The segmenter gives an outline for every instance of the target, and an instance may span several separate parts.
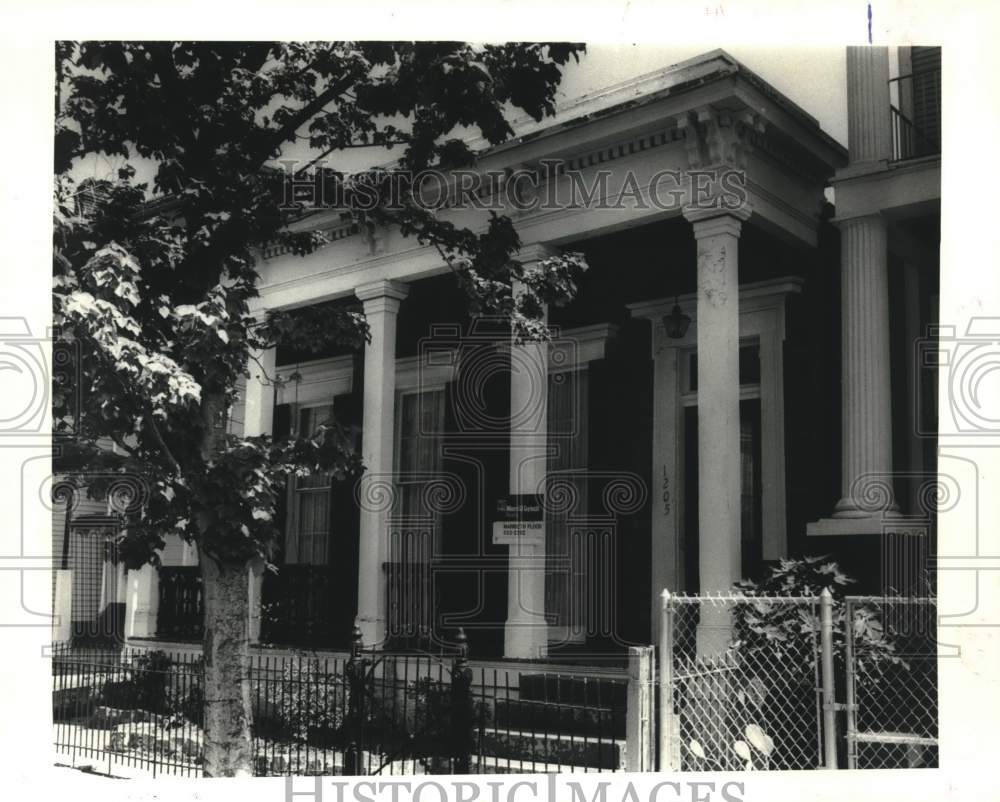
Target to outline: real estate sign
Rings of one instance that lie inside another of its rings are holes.
[[[493,523],[492,543],[496,545],[512,545],[517,544],[544,545],[544,514],[542,501],[543,497],[539,494],[512,494],[497,501],[497,516]]]

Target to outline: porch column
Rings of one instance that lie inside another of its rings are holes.
[[[127,594],[125,635],[127,639],[136,638],[151,638],[156,636],[159,595],[159,579],[158,568],[150,564],[145,564],[141,568],[129,570],[127,574],[128,589]]]
[[[387,511],[384,504],[375,503],[385,494],[385,483],[392,481],[393,468],[396,335],[397,317],[401,301],[409,294],[406,285],[386,279],[356,288],[355,294],[361,300],[370,331],[370,340],[365,349],[363,391],[362,456],[366,469],[360,481],[360,515],[358,617],[364,640],[369,646],[384,641],[386,631],[387,606],[384,565],[388,557]]]
[[[68,643],[72,637],[72,592],[73,572],[68,569],[57,569],[53,571],[54,585],[52,639],[53,643]]]
[[[247,379],[244,397],[244,423],[243,430],[244,436],[255,436],[271,433],[274,407],[274,389],[273,380],[276,374],[276,348],[269,348],[259,354],[256,361],[250,360],[248,367],[249,378]]]
[[[879,215],[852,216],[840,209],[843,216],[834,221],[841,231],[841,390],[842,450],[841,497],[831,517],[807,524],[808,535],[883,534],[882,512],[895,509],[891,478],[892,460],[889,337],[887,222]],[[849,165],[836,173],[838,180],[881,169],[892,156],[888,47],[847,47]]]
[[[741,222],[749,217],[750,209],[731,210],[695,209],[684,213],[692,224],[697,244],[697,307],[696,320],[698,411],[699,583],[701,593],[728,593],[741,574],[741,472],[740,468],[738,250]],[[727,644],[731,625],[729,610],[707,603],[702,610],[698,633],[698,651],[710,652]]]
[[[511,341],[511,385],[509,486],[511,495],[544,493],[547,468],[548,441],[547,434],[548,344],[534,342],[517,344]],[[545,656],[548,644],[548,633],[545,608],[546,545],[544,531],[541,538],[509,545],[508,574],[508,611],[504,636],[504,655],[513,658],[539,658]],[[514,280],[513,293],[516,299],[524,292],[524,283]],[[548,252],[539,250],[532,262],[547,257]],[[529,262],[522,249],[521,261]]]
[[[880,215],[873,215],[841,221],[842,391],[842,491],[833,518],[871,518],[874,509],[882,510],[893,505],[891,485],[892,451],[887,243],[886,222]]]
[[[849,161],[851,165],[890,160],[892,152],[890,108],[889,71],[889,55],[887,46],[847,46],[847,96]]]
[[[276,349],[272,347],[261,352],[256,361],[251,360],[248,369],[250,376],[247,380],[245,395],[243,436],[255,436],[272,433],[275,396],[275,387],[273,381],[277,375],[276,364]],[[250,643],[259,642],[261,593],[263,580],[263,569],[259,566],[252,566],[249,571],[248,594],[248,629]],[[184,564],[197,564],[197,554],[186,548],[184,556]],[[195,558],[193,563],[188,562],[191,556]]]

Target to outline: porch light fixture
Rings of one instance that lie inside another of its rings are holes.
[[[680,339],[684,337],[687,332],[691,322],[691,317],[685,314],[680,307],[675,296],[675,304],[669,314],[664,316],[662,322],[667,336],[673,339]]]

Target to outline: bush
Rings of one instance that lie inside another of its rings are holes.
[[[791,658],[812,647],[813,639],[819,637],[819,612],[816,606],[769,600],[766,596],[819,596],[823,590],[829,590],[833,599],[833,634],[835,659],[842,662],[845,648],[846,589],[856,581],[841,572],[838,565],[826,556],[807,557],[797,559],[782,559],[763,580],[757,582],[746,580],[736,583],[736,589],[756,598],[734,605],[735,648],[746,653],[764,649],[778,658]],[[904,664],[891,640],[886,637],[879,610],[873,605],[862,604],[852,607],[855,644],[866,659],[878,663]]]

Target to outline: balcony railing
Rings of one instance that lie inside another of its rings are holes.
[[[278,572],[266,571],[263,578],[260,641],[265,644],[320,648],[348,647],[350,640],[350,628],[344,626],[345,617],[341,608],[343,593],[338,591],[330,567],[304,564],[288,564],[279,567]]]
[[[157,637],[178,641],[199,640],[203,638],[203,611],[202,582],[200,570],[197,566],[161,566],[159,570],[159,603],[157,617]]]
[[[892,135],[892,161],[900,161],[941,154],[940,134],[941,128],[941,70],[924,70],[889,80]]]

